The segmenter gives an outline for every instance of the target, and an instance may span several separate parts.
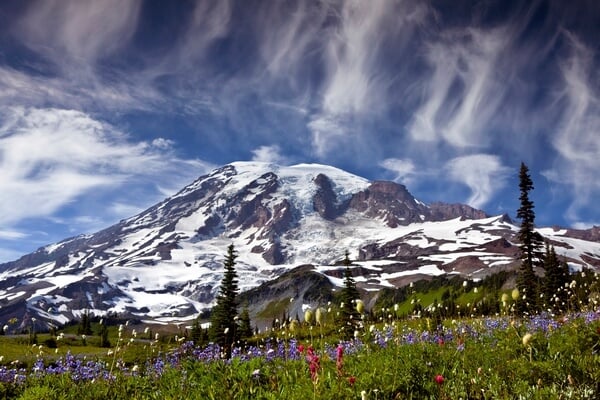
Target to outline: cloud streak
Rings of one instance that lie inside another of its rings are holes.
[[[503,165],[499,157],[487,154],[477,154],[454,158],[447,163],[445,167],[449,174],[450,179],[468,186],[471,191],[471,195],[467,201],[470,206],[480,209],[487,204],[496,192],[505,186],[507,177],[511,170]]]
[[[114,188],[129,184],[135,184],[135,180],[144,177],[151,177],[160,181],[160,176],[171,174],[178,164],[194,165],[197,170],[185,175],[190,176],[202,171],[202,163],[179,160],[170,152],[165,150],[166,141],[157,139],[154,144],[143,142],[131,143],[124,134],[108,124],[102,123],[79,111],[50,109],[13,108],[4,112],[3,118],[4,122],[0,127],[0,168],[3,172],[0,181],[0,191],[4,194],[0,199],[0,224],[6,226],[27,218],[51,215],[80,196],[100,188]]]
[[[561,75],[559,107],[565,107],[560,114],[561,118],[553,138],[552,143],[555,149],[560,156],[552,169],[544,171],[544,175],[550,180],[561,184],[570,186],[574,191],[573,199],[566,213],[568,218],[575,223],[583,223],[579,219],[579,212],[594,203],[600,195],[600,183],[597,178],[597,173],[600,169],[600,88],[598,84],[600,77],[596,69],[592,68],[593,52],[574,35],[569,32],[564,31],[570,46],[570,55],[564,59],[560,66]]]

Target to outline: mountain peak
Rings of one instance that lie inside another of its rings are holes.
[[[267,282],[298,265],[310,265],[338,285],[339,266],[333,265],[349,251],[351,257],[361,263],[357,283],[362,289],[372,290],[401,284],[411,277],[458,273],[474,277],[489,274],[493,266],[509,267],[515,263],[514,233],[518,230],[507,220],[499,217],[489,218],[483,212],[461,204],[434,203],[429,206],[415,199],[405,186],[392,182],[368,180],[331,166],[315,164],[280,165],[260,162],[233,162],[202,176],[179,192],[137,215],[96,233],[65,240],[0,266],[0,318],[24,315],[26,311],[41,318],[63,323],[87,310],[100,314],[109,311],[131,316],[164,320],[189,318],[212,305],[221,279],[223,253],[232,242],[239,254],[237,267],[241,289],[246,290]],[[564,254],[574,266],[600,264],[600,244],[581,241],[588,237],[580,233],[577,239],[568,238],[568,233],[551,231],[545,232],[557,244],[564,243]],[[584,256],[577,249],[585,249]]]

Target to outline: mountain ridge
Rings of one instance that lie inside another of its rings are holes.
[[[63,323],[88,311],[101,314],[109,311],[131,316],[166,322],[176,319],[188,319],[211,306],[221,278],[223,253],[229,244],[233,242],[240,255],[237,266],[241,289],[246,290],[270,281],[299,265],[310,265],[334,284],[340,285],[338,262],[347,249],[362,271],[356,282],[362,290],[372,291],[378,288],[398,286],[418,277],[460,273],[471,280],[504,268],[515,268],[516,262],[515,234],[518,229],[507,216],[492,216],[463,204],[434,203],[427,205],[413,197],[405,186],[389,181],[370,181],[336,168],[317,164],[286,166],[254,162],[235,162],[200,177],[175,194],[141,212],[94,234],[76,236],[41,248],[12,262],[0,264],[0,318],[30,314],[45,320]],[[540,232],[557,245],[557,253],[567,258],[573,268],[600,267],[600,247],[595,232],[560,230],[541,228]]]

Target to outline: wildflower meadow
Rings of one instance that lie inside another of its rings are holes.
[[[596,399],[600,394],[600,309],[595,301],[589,301],[579,309],[560,313],[543,312],[532,316],[517,316],[507,307],[494,315],[435,319],[422,314],[397,316],[393,309],[383,310],[374,318],[367,318],[362,301],[356,303],[364,321],[349,340],[343,340],[339,328],[325,314],[336,310],[319,309],[319,319],[309,314],[308,321],[291,320],[231,347],[229,357],[224,349],[213,343],[202,346],[193,344],[185,330],[182,335],[153,333],[148,327],[139,333],[134,326],[121,325],[109,328],[110,348],[99,347],[100,337],[66,332],[40,333],[38,340],[57,344],[51,348],[43,344],[25,344],[26,336],[9,333],[1,336],[0,397],[27,399],[409,399]],[[497,301],[506,303],[508,296],[504,295]]]

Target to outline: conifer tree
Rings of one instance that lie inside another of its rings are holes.
[[[358,328],[360,320],[360,316],[356,308],[356,300],[361,299],[357,287],[350,268],[351,264],[348,252],[346,252],[344,262],[345,267],[344,278],[344,287],[341,291],[341,300],[342,304],[340,312],[340,320],[342,336],[347,340],[352,338],[355,330]]]
[[[555,311],[559,311],[562,307],[563,302],[566,302],[566,296],[565,285],[568,281],[568,267],[565,263],[560,261],[557,256],[554,247],[546,243],[546,253],[543,264],[544,265],[545,275],[543,281],[543,291],[545,300],[547,307]]]
[[[213,309],[209,334],[210,340],[220,345],[225,352],[227,359],[231,354],[231,348],[235,340],[237,331],[236,321],[237,311],[237,300],[238,288],[237,273],[235,269],[235,259],[238,257],[232,243],[228,248],[224,263],[224,273],[216,300],[216,304]]]
[[[517,217],[521,219],[521,225],[518,237],[520,242],[521,256],[521,264],[517,280],[517,286],[520,296],[517,302],[517,311],[521,313],[531,313],[537,311],[539,298],[538,281],[533,269],[539,258],[539,251],[541,244],[541,236],[534,230],[535,224],[534,202],[529,199],[529,193],[534,187],[530,176],[528,167],[522,162],[519,174],[520,202],[520,207],[517,211]]]
[[[86,310],[81,317],[81,320],[77,330],[77,334],[80,335],[92,335],[93,333],[92,329],[91,328],[91,322],[89,314],[90,313]]]
[[[247,307],[245,307],[240,315],[239,319],[239,323],[238,334],[240,339],[245,339],[249,338],[253,336],[253,330],[251,324],[251,320],[249,315],[249,311]]]

